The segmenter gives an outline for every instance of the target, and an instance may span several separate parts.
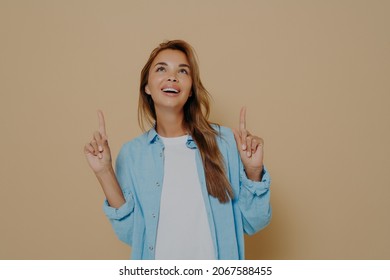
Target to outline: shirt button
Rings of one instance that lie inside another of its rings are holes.
[[[159,187],[160,186],[159,182],[156,182],[156,186]]]
[[[153,249],[153,246],[149,246],[149,250],[153,251],[154,247]]]
[[[157,216],[153,213],[152,216],[154,218]]]
[[[160,151],[160,157],[162,157],[162,153]]]

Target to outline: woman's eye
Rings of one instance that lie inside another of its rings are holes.
[[[185,69],[180,69],[179,73],[188,74],[188,71]]]
[[[165,71],[165,68],[163,67],[158,67],[156,70],[156,72],[160,72]]]

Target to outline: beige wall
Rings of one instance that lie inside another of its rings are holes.
[[[240,105],[248,105],[248,129],[266,139],[265,161],[273,177],[272,191],[273,221],[267,229],[246,239],[248,259],[390,259],[390,253],[390,181],[389,177],[390,159],[390,16],[390,1],[185,1],[166,0],[162,1],[22,1],[0,0],[0,115],[1,119],[0,186],[0,259],[127,259],[131,249],[118,241],[101,209],[103,195],[83,156],[83,146],[97,127],[96,109],[101,108],[105,113],[112,151],[116,156],[122,144],[140,133],[136,118],[139,73],[150,51],[162,40],[181,38],[191,43],[198,53],[204,83],[214,97],[212,120],[231,127],[237,126]]]

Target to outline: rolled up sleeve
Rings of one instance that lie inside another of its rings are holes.
[[[134,200],[132,194],[130,194],[125,198],[126,202],[121,206],[119,208],[115,208],[110,206],[107,200],[104,201],[103,208],[104,212],[108,219],[113,220],[120,220],[128,216],[133,212],[134,208]]]
[[[268,225],[270,222],[272,214],[272,209],[270,203],[270,187],[271,179],[265,165],[263,169],[263,175],[261,181],[257,182],[248,179],[244,170],[241,165],[240,172],[240,192],[238,201],[241,211],[243,219],[244,232],[251,235],[259,231]]]

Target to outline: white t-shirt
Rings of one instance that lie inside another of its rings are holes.
[[[164,156],[164,178],[161,197],[160,210],[157,233],[155,259],[215,259],[214,248],[200,183],[197,170],[195,156],[195,149],[190,149],[185,145],[189,136],[185,136],[170,138],[160,137],[165,145]]]

